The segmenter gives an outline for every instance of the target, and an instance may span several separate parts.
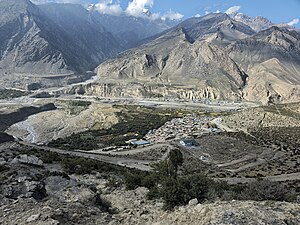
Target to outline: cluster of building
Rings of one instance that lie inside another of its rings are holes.
[[[204,133],[215,132],[219,131],[214,124],[210,122],[213,118],[205,116],[199,116],[194,114],[190,114],[182,118],[176,118],[166,123],[160,128],[149,131],[145,138],[147,140],[151,142],[164,142],[168,140],[175,139],[179,140],[180,139],[184,139],[191,136],[199,136]]]

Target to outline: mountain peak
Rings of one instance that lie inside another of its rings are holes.
[[[261,16],[257,16],[254,18],[239,12],[235,12],[235,13],[228,14],[231,18],[235,20],[243,23],[247,25],[253,29],[254,31],[258,32],[262,30],[267,29],[275,24],[272,23],[272,22],[265,18]]]

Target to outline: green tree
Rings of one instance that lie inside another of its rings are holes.
[[[168,170],[168,174],[171,176],[176,178],[179,166],[182,166],[184,159],[183,161],[183,156],[180,150],[178,149],[174,149],[170,151],[168,161],[167,159]]]

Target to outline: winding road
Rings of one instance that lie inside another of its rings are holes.
[[[31,147],[38,150],[45,151],[53,152],[61,154],[90,159],[112,164],[122,166],[124,167],[137,169],[143,171],[151,171],[152,169],[151,165],[152,163],[156,163],[157,161],[146,160],[142,160],[123,158],[116,156],[114,157],[106,155],[103,155],[95,153],[83,151],[71,151],[54,148],[49,147],[45,146],[39,146],[25,142],[20,141],[19,143],[26,146]]]

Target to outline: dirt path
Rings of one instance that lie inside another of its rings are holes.
[[[101,150],[103,149],[88,151],[91,153],[106,155],[124,156],[129,155],[134,155],[139,153],[143,153],[144,152],[149,151],[156,148],[161,148],[165,147],[168,148],[172,147],[172,145],[163,143],[157,143],[159,144],[155,144],[143,147],[139,147],[134,149],[129,150],[117,151],[107,151]]]
[[[225,163],[221,164],[217,164],[217,166],[221,168],[224,167],[234,166],[234,165],[249,161],[257,158],[257,155],[251,154],[247,154],[249,155],[246,155],[242,158],[230,161],[230,162]]]
[[[31,144],[24,142],[20,142],[20,144],[24,145],[43,151],[48,151],[71,156],[80,157],[86,158],[108,163],[125,167],[137,169],[143,171],[151,171],[152,169],[153,168],[149,165],[151,164],[156,162],[156,161],[129,159],[117,157],[111,157],[109,156],[92,153],[90,153],[82,151],[71,151],[54,148],[52,148],[44,146],[39,146],[32,144]]]
[[[273,176],[267,176],[262,178],[262,179],[266,179],[271,181],[278,182],[288,181],[299,180],[300,182],[300,172],[298,173],[284,174]],[[247,183],[253,182],[257,180],[256,178],[213,178],[216,180],[225,181],[229,183],[230,184]]]
[[[269,176],[266,178],[272,181],[285,181],[300,180],[300,172],[297,173],[285,174],[273,176]]]
[[[216,118],[211,121],[211,122],[215,124],[218,128],[226,132],[234,132],[236,131],[230,128],[225,124],[222,122],[221,118]]]

